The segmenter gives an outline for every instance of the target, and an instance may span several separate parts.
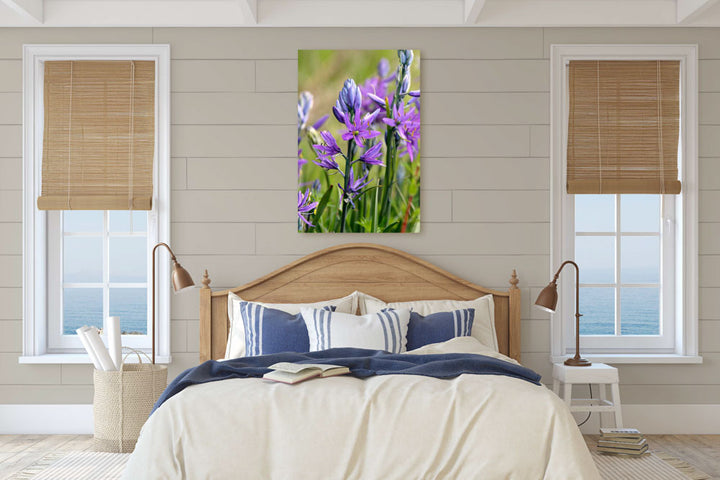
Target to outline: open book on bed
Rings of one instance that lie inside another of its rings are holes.
[[[346,374],[350,371],[348,367],[328,364],[301,364],[286,362],[281,362],[272,365],[269,367],[272,371],[265,374],[263,378],[274,381],[290,384],[295,384],[316,377],[328,377]]]

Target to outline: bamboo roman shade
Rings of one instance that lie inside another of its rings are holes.
[[[153,161],[155,146],[155,61],[46,61],[44,72],[44,127],[41,195],[38,199],[38,208],[42,210],[150,210],[153,196]]]
[[[573,194],[627,193],[662,194],[678,194],[682,190],[678,176],[678,155],[680,112],[680,61],[569,61],[569,114],[567,160],[567,192]]]

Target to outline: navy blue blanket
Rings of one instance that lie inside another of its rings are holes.
[[[170,398],[189,386],[234,378],[262,377],[266,373],[270,371],[269,366],[279,362],[331,364],[350,368],[350,375],[359,378],[364,378],[376,375],[420,375],[443,379],[453,378],[463,374],[494,375],[503,375],[527,381],[539,385],[541,376],[528,368],[483,355],[458,353],[448,354],[420,355],[394,354],[383,351],[353,348],[335,348],[327,350],[307,353],[283,353],[251,357],[245,357],[220,362],[211,360],[185,371],[176,377],[161,395],[153,408],[153,412]]]

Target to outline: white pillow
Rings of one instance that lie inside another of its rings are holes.
[[[399,309],[406,308],[425,316],[435,313],[471,308],[475,309],[475,314],[471,336],[495,351],[499,351],[494,318],[494,302],[491,294],[470,301],[448,300],[423,300],[408,302],[396,302],[386,303],[376,298],[358,291],[360,314],[374,313],[387,308]]]
[[[491,349],[491,348],[482,344],[476,339],[472,337],[464,336],[454,338],[443,342],[431,344],[412,350],[408,350],[405,354],[411,355],[430,354],[467,353],[484,355],[520,365],[517,361]]]
[[[392,353],[401,353],[406,351],[407,332],[410,315],[410,309],[399,309],[360,316],[349,314],[316,309],[302,309],[302,315],[308,330],[310,347],[310,351],[316,351],[339,347],[349,347],[388,351]]]
[[[229,291],[228,296],[228,316],[230,327],[229,331],[225,359],[242,357],[246,355],[245,348],[245,336],[243,322],[240,313],[240,303],[245,301],[235,294]],[[338,312],[355,314],[358,306],[358,292],[354,292],[345,297],[313,303],[297,304],[278,304],[255,302],[265,307],[280,310],[292,314],[299,314],[303,308],[322,308],[328,306],[335,306]]]

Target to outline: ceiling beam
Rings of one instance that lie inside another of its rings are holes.
[[[244,21],[249,24],[258,24],[257,11],[257,0],[238,0],[244,17]]]
[[[33,20],[41,24],[43,23],[44,18],[44,9],[43,0],[0,0],[3,3],[19,14],[25,17]]]
[[[719,0],[676,0],[677,23],[686,23],[696,19],[707,9]]]
[[[482,10],[485,5],[486,0],[464,0],[464,12],[465,16],[464,21],[465,24],[475,24],[479,18]]]

